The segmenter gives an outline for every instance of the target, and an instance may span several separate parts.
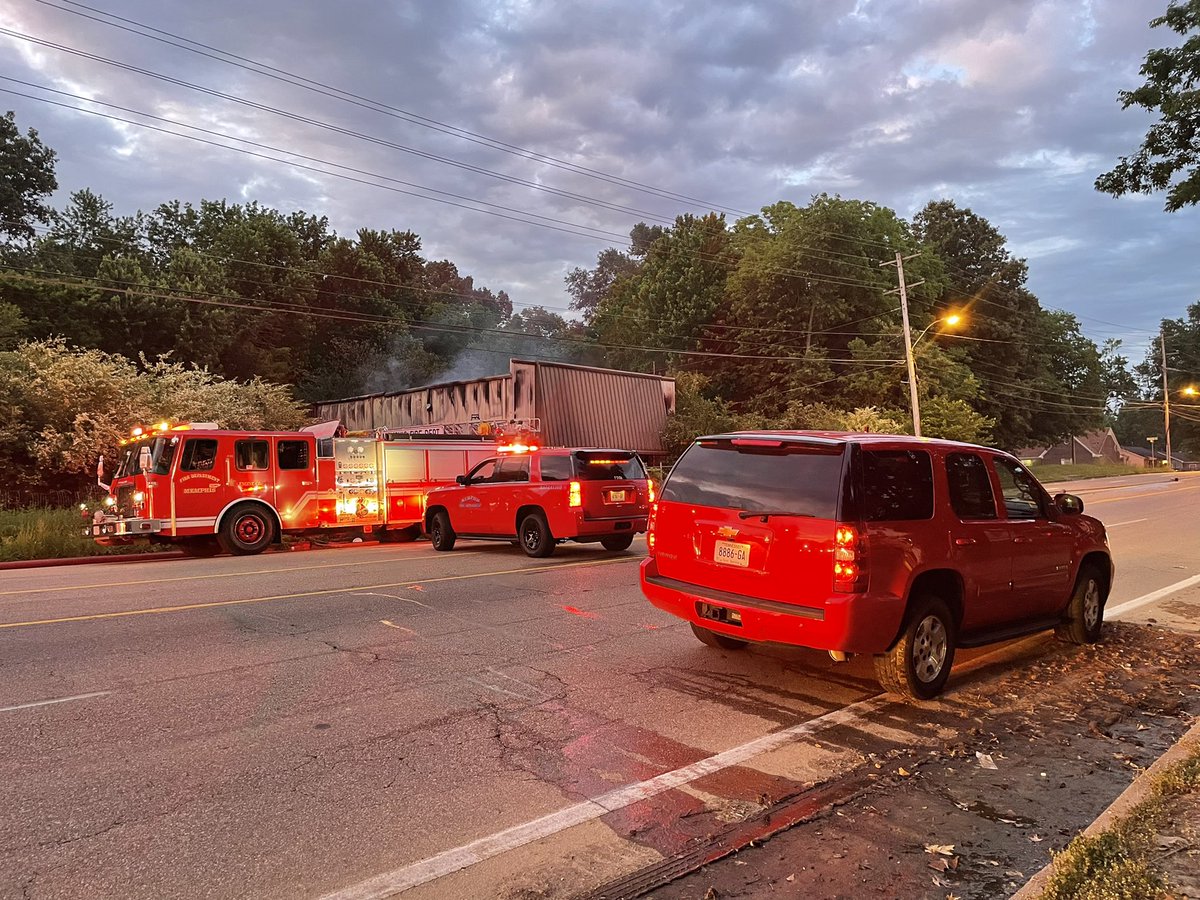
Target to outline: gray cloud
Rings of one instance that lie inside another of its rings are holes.
[[[1162,214],[1160,198],[1112,200],[1092,191],[1094,177],[1137,146],[1148,119],[1117,106],[1116,91],[1134,86],[1145,50],[1169,39],[1146,25],[1160,5],[1114,0],[835,0],[826,3],[530,2],[366,2],[347,6],[218,0],[188,7],[130,0],[109,5],[109,11],[383,102],[588,167],[708,201],[696,205],[664,199],[479,146],[34,3],[0,5],[3,26],[380,138],[645,212],[619,213],[514,185],[90,61],[0,37],[7,74],[411,182],[624,235],[638,218],[664,219],[716,205],[743,210],[824,191],[878,201],[909,217],[929,199],[949,197],[991,219],[1030,262],[1031,284],[1045,304],[1077,312],[1096,338],[1119,332],[1138,345],[1161,317],[1178,315],[1195,298],[1194,211]],[[91,186],[128,213],[166,200],[226,197],[325,214],[344,234],[361,227],[414,229],[430,256],[450,258],[479,282],[523,302],[566,307],[561,276],[574,265],[589,265],[608,242],[512,222],[1,95],[59,154],[62,190]]]

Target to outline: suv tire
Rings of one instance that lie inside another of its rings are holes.
[[[266,507],[256,503],[244,503],[233,507],[224,517],[219,532],[219,540],[222,547],[228,552],[235,555],[255,555],[266,549],[275,538],[275,526],[272,515]]]
[[[543,513],[539,511],[528,513],[521,521],[518,532],[518,536],[521,548],[529,556],[535,558],[544,558],[550,556],[554,551],[556,544]]]
[[[891,650],[874,657],[875,674],[885,690],[914,700],[928,700],[940,694],[950,674],[955,650],[956,629],[954,619],[944,601],[932,594],[918,597],[911,607],[901,635]]]
[[[698,625],[691,622],[691,627],[694,634],[701,642],[711,647],[728,650],[741,650],[746,648],[750,642],[743,640],[729,637]]]
[[[604,549],[611,551],[623,551],[629,549],[633,542],[634,537],[632,533],[627,534],[619,534],[607,536],[601,539],[601,543]]]
[[[1107,597],[1107,586],[1102,574],[1095,565],[1086,565],[1081,568],[1063,620],[1055,629],[1055,636],[1062,641],[1077,644],[1091,644],[1099,640],[1103,625],[1103,612]]]
[[[439,510],[434,513],[430,523],[429,532],[431,543],[435,550],[446,552],[453,550],[457,536],[452,527],[447,513],[443,510]]]

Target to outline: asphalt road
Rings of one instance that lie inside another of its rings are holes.
[[[635,583],[640,543],[623,555],[567,544],[549,561],[531,561],[506,544],[464,543],[451,555],[418,544],[259,556],[0,572],[0,896],[76,897],[388,896],[573,896],[670,854],[706,823],[734,822],[798,784],[817,785],[846,769],[866,750],[920,744],[930,733],[919,711],[879,697],[868,659],[836,665],[820,653],[781,649],[729,654],[700,646],[688,628],[647,605]],[[1200,478],[1154,478],[1080,485],[1089,512],[1108,523],[1119,574],[1109,608],[1136,622],[1167,615],[1174,593],[1131,608],[1129,602],[1200,577]],[[1038,656],[1044,638],[962,656],[951,683],[985,683],[991,671]]]

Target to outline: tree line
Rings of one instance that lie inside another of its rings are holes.
[[[670,227],[635,224],[627,246],[601,251],[594,267],[570,271],[565,286],[575,316],[568,318],[477,284],[450,260],[427,260],[413,231],[361,229],[351,237],[338,235],[320,215],[217,200],[171,201],[129,217],[87,188],[76,190],[58,210],[47,203],[57,186],[54,153],[10,114],[0,118],[0,162],[11,175],[0,190],[0,352],[0,401],[22,421],[7,432],[9,463],[35,481],[48,465],[81,471],[67,435],[88,431],[88,417],[131,414],[136,410],[80,389],[63,392],[64,411],[39,413],[17,387],[54,359],[76,354],[79,370],[129,387],[130,372],[149,379],[138,402],[167,411],[170,404],[154,381],[187,373],[211,385],[254,385],[239,422],[292,423],[304,402],[428,383],[459,374],[464,357],[482,357],[489,371],[503,371],[510,355],[584,362],[677,376],[680,412],[668,430],[668,445],[679,448],[697,432],[747,426],[908,430],[910,417],[895,265],[903,257],[925,434],[1018,448],[1046,443],[1108,423],[1145,431],[1155,397],[1153,358],[1132,370],[1115,340],[1097,346],[1072,314],[1045,307],[1027,286],[1028,268],[989,221],[950,200],[933,200],[909,221],[881,204],[821,194],[802,206],[784,200],[731,223],[719,214],[679,216]],[[1200,307],[1165,323],[1178,364],[1200,349]],[[1200,433],[1185,426],[1175,446],[1200,448]],[[204,406],[198,399],[188,410],[205,419]]]

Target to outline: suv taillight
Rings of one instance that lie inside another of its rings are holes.
[[[568,506],[572,508],[577,508],[582,506],[582,500],[581,483],[577,481],[571,481],[569,485]]]
[[[867,581],[867,565],[865,537],[855,527],[839,523],[835,532],[834,559],[834,591],[844,593],[857,593],[866,589]]]
[[[655,555],[656,538],[655,531],[657,511],[658,507],[656,502],[651,502],[649,510],[646,537],[649,557]]]
[[[648,503],[652,505],[656,502],[657,497],[655,484],[654,484],[653,480],[647,480],[647,495]]]

